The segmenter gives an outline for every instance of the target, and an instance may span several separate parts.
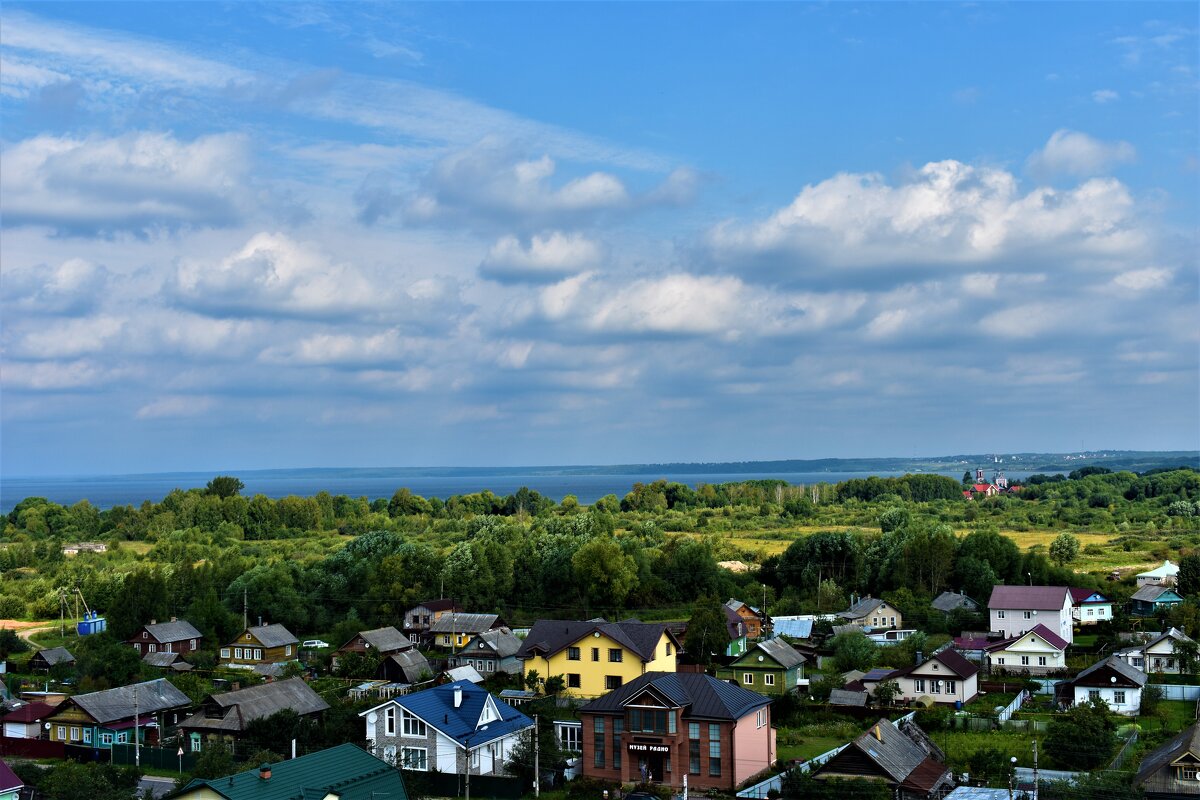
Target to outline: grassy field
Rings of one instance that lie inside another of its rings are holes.
[[[1196,703],[1187,701],[1160,701],[1159,708],[1154,716],[1140,716],[1136,718],[1137,723],[1145,730],[1159,730],[1169,733],[1177,733],[1195,722]]]
[[[782,761],[805,761],[847,743],[845,739],[828,737],[805,737],[795,744],[782,745],[778,746],[778,759]]]

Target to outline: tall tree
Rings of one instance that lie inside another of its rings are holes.
[[[239,479],[233,476],[216,476],[207,483],[205,490],[206,494],[213,495],[222,498],[232,497],[238,495],[245,487],[244,483]]]
[[[726,616],[719,600],[711,595],[698,600],[693,609],[693,613],[688,623],[684,643],[685,650],[691,660],[707,666],[713,662],[714,654],[723,654],[729,641]]]

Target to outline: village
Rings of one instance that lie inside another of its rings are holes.
[[[218,644],[220,675],[202,697],[190,696],[174,684],[193,673],[192,657],[212,644],[187,619],[148,620],[121,645],[163,677],[76,694],[69,647],[42,648],[0,664],[0,800],[33,798],[10,765],[31,759],[131,765],[164,775],[153,794],[187,800],[297,797],[297,786],[335,797],[519,797],[548,791],[614,797],[633,790],[655,796],[808,797],[851,784],[894,799],[1035,797],[1132,758],[1141,730],[1164,732],[1163,743],[1140,756],[1131,797],[1170,798],[1194,795],[1200,758],[1196,642],[1175,628],[1158,624],[1184,599],[1177,590],[1179,566],[1170,561],[1140,574],[1124,614],[1100,591],[1067,586],[997,585],[983,601],[947,590],[934,600],[930,612],[973,624],[941,644],[906,622],[900,610],[883,599],[864,595],[836,613],[772,616],[752,602],[731,598],[699,640],[686,622],[546,618],[516,629],[495,613],[478,613],[451,599],[432,599],[405,611],[393,626],[359,631],[345,641],[302,640],[282,624],[250,619],[236,638]],[[261,751],[263,727],[300,729],[339,712],[346,742],[293,737],[279,758],[233,774],[206,774],[205,759],[229,769]],[[961,737],[995,740],[972,753],[970,771],[950,767],[947,750]],[[75,639],[105,634],[106,618],[89,609],[75,625]],[[1115,615],[1129,621],[1127,630],[1112,630]]]

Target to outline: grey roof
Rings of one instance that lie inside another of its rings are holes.
[[[860,619],[865,617],[881,605],[887,602],[880,598],[875,598],[868,596],[851,605],[849,609],[845,611],[837,612],[837,616],[846,619]]]
[[[385,661],[389,660],[398,666],[409,683],[417,683],[423,673],[432,673],[429,663],[424,654],[414,649],[391,655]],[[382,672],[383,665],[379,668]]]
[[[459,655],[467,655],[469,651],[485,650],[494,653],[500,658],[507,658],[515,655],[520,649],[522,640],[506,628],[499,628],[480,633],[474,637],[459,651]],[[485,647],[480,647],[481,642]]]
[[[1047,610],[1058,611],[1070,604],[1068,587],[1054,586],[996,585],[988,602],[989,609],[1019,610]]]
[[[702,673],[680,673],[648,672],[580,708],[580,712],[603,713],[623,713],[626,703],[647,690],[652,690],[675,707],[684,708],[683,719],[739,720],[751,711],[772,704],[770,698]]]
[[[163,623],[157,623],[144,626],[146,631],[154,638],[163,643],[169,643],[202,638],[202,634],[190,623],[185,620],[176,620]]]
[[[899,730],[887,718],[882,718],[870,729],[849,744],[862,752],[882,769],[897,783],[902,783],[928,756],[915,742]]]
[[[242,633],[248,632],[260,642],[264,648],[282,647],[291,644],[298,644],[300,640],[281,624],[270,624],[261,626],[252,626]]]
[[[476,684],[482,683],[484,679],[475,667],[468,665],[463,665],[446,670],[444,674],[450,679],[450,682],[467,681]]]
[[[1189,751],[1194,756],[1200,759],[1200,722],[1182,731],[1169,741],[1145,756],[1132,783],[1148,792],[1200,794],[1200,782],[1176,780],[1171,772],[1163,769]]]
[[[1106,684],[1089,684],[1086,679],[1093,674],[1103,668],[1108,667],[1140,687],[1146,684],[1148,680],[1147,674],[1126,663],[1115,655],[1110,655],[1109,657],[1092,665],[1079,673],[1072,679],[1071,684],[1087,686],[1092,685],[1108,685]]]
[[[517,658],[526,659],[538,655],[551,656],[597,631],[630,650],[645,661],[653,661],[658,643],[667,629],[666,625],[658,623],[643,623],[635,619],[612,623],[599,619],[584,621],[562,620],[538,620],[530,630],[517,654]]]
[[[932,601],[931,606],[936,610],[948,613],[956,609],[965,609],[971,611],[978,610],[979,606],[975,601],[963,594],[946,591]]]
[[[781,618],[777,617],[772,620],[774,634],[799,639],[808,639],[812,634],[814,619],[798,619],[785,617]]]
[[[180,727],[230,731],[242,731],[248,723],[254,720],[268,717],[284,709],[291,709],[301,716],[320,712],[329,708],[328,704],[300,678],[293,678],[206,697],[203,709],[180,723]]]
[[[866,691],[854,691],[843,689],[835,689],[830,692],[829,702],[831,705],[846,706],[857,706],[862,707],[866,705],[869,695]]]
[[[164,678],[71,697],[66,702],[75,704],[100,724],[134,717],[135,711],[135,696],[138,715],[157,713],[164,710],[188,706],[192,703],[187,696]]]
[[[61,663],[75,663],[75,657],[63,646],[51,648],[43,649],[34,654],[44,660],[50,667]]]
[[[160,651],[146,654],[142,657],[143,662],[151,666],[162,668],[170,668],[179,671],[184,671],[192,669],[192,666],[183,660],[180,654],[171,652]]]
[[[783,669],[790,669],[805,662],[806,658],[782,639],[775,638],[758,642],[743,658],[753,654],[755,649],[760,650],[779,664]]]
[[[432,623],[429,629],[430,633],[479,633],[491,629],[498,620],[498,614],[465,613],[459,612],[446,614]]]
[[[372,647],[383,653],[388,653],[413,647],[409,638],[392,626],[366,631],[362,631],[358,634]]]
[[[1171,587],[1162,585],[1149,584],[1141,587],[1131,596],[1131,599],[1146,602],[1155,602],[1165,593],[1174,591]]]
[[[1171,627],[1167,631],[1156,636],[1144,644],[1141,649],[1148,649],[1153,646],[1166,639],[1170,639],[1177,642],[1192,642],[1193,640],[1177,628]]]

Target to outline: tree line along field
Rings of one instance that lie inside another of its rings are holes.
[[[624,498],[609,495],[588,506],[569,496],[557,502],[526,488],[504,498],[487,492],[438,500],[399,489],[391,498],[371,500],[322,492],[312,497],[244,497],[236,477],[218,476],[204,489],[172,492],[160,501],[100,510],[83,501],[67,507],[30,497],[8,513],[0,546],[0,619],[57,620],[60,610],[59,590],[80,590],[91,607],[106,615],[116,636],[152,618],[187,617],[214,648],[240,630],[244,597],[251,617],[282,623],[298,634],[329,631],[343,622],[373,626],[395,623],[406,608],[431,597],[454,596],[470,611],[498,611],[513,626],[540,618],[606,615],[686,618],[696,599],[738,597],[767,604],[775,614],[839,610],[853,594],[888,595],[915,624],[927,619],[928,600],[949,587],[985,602],[994,583],[1027,581],[1100,587],[1119,604],[1133,591],[1131,573],[1200,547],[1200,475],[1194,469],[1163,469],[1140,474],[1086,468],[1066,476],[1035,476],[1016,494],[967,501],[961,482],[944,476],[919,475],[797,486],[767,479],[692,488],[662,481],[634,485]],[[65,556],[62,545],[79,541],[105,541],[108,552]],[[720,561],[744,561],[746,573],[722,569]],[[1112,569],[1123,569],[1124,582],[1104,581]]]

